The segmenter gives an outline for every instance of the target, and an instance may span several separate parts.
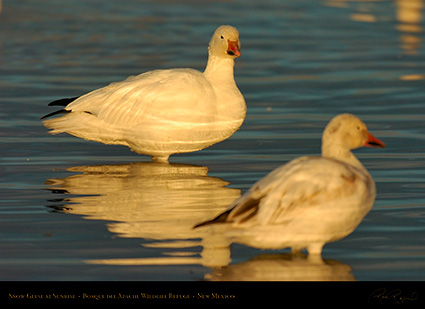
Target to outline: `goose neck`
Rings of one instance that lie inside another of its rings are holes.
[[[208,60],[206,68],[204,72],[204,76],[210,81],[215,80],[219,80],[226,81],[234,83],[234,60],[231,58],[223,58],[215,56],[210,54]]]

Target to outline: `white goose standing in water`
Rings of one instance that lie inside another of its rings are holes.
[[[207,66],[203,73],[193,69],[154,70],[137,76],[132,76],[121,82],[117,82],[79,97],[54,101],[48,106],[65,106],[62,110],[51,113],[41,118],[51,134],[66,133],[88,140],[109,144],[119,144],[128,146],[135,152],[151,156],[154,161],[167,162],[171,154],[197,151],[229,138],[243,123],[246,113],[245,101],[234,80],[234,59],[240,56],[239,30],[231,26],[220,26],[212,36],[208,50],[209,54]],[[58,114],[65,114],[60,117],[44,120]]]
[[[263,249],[281,249],[290,247],[294,253],[307,248],[309,255],[320,256],[324,245],[329,242],[338,240],[350,234],[355,229],[370,210],[374,202],[376,194],[375,184],[371,176],[363,165],[350,150],[363,146],[382,147],[386,145],[369,133],[364,123],[352,114],[342,114],[333,118],[326,127],[322,136],[322,156],[305,156],[295,159],[276,169],[253,185],[250,190],[234,202],[227,210],[211,220],[198,224],[196,228],[209,226],[220,230],[212,230],[221,235],[228,235],[232,241]]]

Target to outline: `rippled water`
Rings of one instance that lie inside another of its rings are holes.
[[[47,1],[3,1],[0,22],[0,280],[378,280],[425,280],[425,93],[424,0],[375,1],[313,0],[291,1],[127,1],[125,6],[116,1]],[[49,136],[38,118],[52,110],[45,105],[54,99],[79,95],[134,74],[157,68],[192,67],[201,70],[205,67],[207,44],[214,29],[220,24],[232,24],[240,30],[243,56],[236,61],[236,80],[247,101],[248,115],[241,129],[228,140],[196,153],[172,156],[170,166],[151,164],[148,157],[135,155],[125,147],[104,145],[85,141],[67,135]],[[355,152],[376,180],[378,193],[374,207],[356,231],[343,240],[326,245],[322,254],[327,264],[316,266],[303,259],[292,259],[286,251],[263,251],[233,244],[230,250],[209,248],[200,232],[191,230],[191,225],[220,211],[266,173],[296,156],[319,153],[321,131],[331,117],[340,112],[351,112],[361,117],[373,133],[388,144],[386,149],[362,149]]]

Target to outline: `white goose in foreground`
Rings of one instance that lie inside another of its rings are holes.
[[[314,256],[321,255],[322,249],[326,243],[338,240],[350,234],[357,227],[373,205],[376,194],[375,184],[371,176],[350,150],[364,146],[379,147],[384,148],[385,144],[370,134],[362,121],[352,114],[342,114],[333,118],[326,127],[322,136],[322,156],[305,156],[295,159],[276,169],[253,185],[248,192],[235,201],[227,210],[211,220],[199,224],[194,227],[208,226],[221,235],[228,235],[231,241],[263,249],[281,249],[289,247],[295,252],[307,249],[309,254]]]
[[[41,118],[47,128],[52,129],[51,135],[65,132],[78,137],[107,144],[119,144],[128,146],[135,152],[151,156],[154,161],[168,162],[170,154],[198,151],[230,137],[243,123],[246,113],[245,101],[234,80],[234,59],[240,56],[239,31],[231,26],[219,26],[212,37],[208,47],[209,57],[204,73],[191,69],[154,70],[137,76],[132,76],[121,82],[117,82],[79,97],[54,101],[48,106],[65,106],[62,110],[51,113]],[[46,118],[60,114],[66,114],[60,117],[44,120]]]

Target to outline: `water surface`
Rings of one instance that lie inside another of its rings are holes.
[[[377,1],[310,0],[294,1],[127,1],[125,6],[115,1],[47,1],[3,1],[0,23],[0,280],[395,280],[425,280],[425,111],[424,4],[422,0]],[[127,147],[105,145],[84,141],[68,135],[49,136],[39,120],[40,116],[52,111],[46,104],[58,98],[77,96],[128,76],[159,68],[190,67],[202,70],[206,64],[207,44],[215,28],[222,24],[231,24],[239,28],[243,55],[236,62],[236,81],[247,101],[248,113],[244,124],[230,139],[199,152],[172,156],[170,166],[151,164],[148,157],[133,154]],[[211,250],[205,235],[191,229],[192,225],[219,212],[269,171],[297,156],[319,153],[321,132],[332,116],[344,112],[354,113],[364,120],[373,134],[387,143],[387,149],[360,149],[355,152],[376,180],[378,193],[373,209],[358,228],[345,239],[324,246],[325,265],[316,265],[301,257],[294,259],[286,251],[258,250],[240,245]]]

